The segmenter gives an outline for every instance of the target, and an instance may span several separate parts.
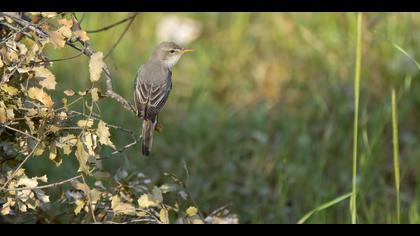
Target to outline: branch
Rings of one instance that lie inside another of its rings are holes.
[[[94,30],[86,30],[87,33],[96,33],[100,32],[105,31],[121,24],[127,21],[136,17],[137,13],[135,13],[135,14],[129,17],[117,22],[102,28]]]
[[[137,111],[135,107],[131,104],[124,98],[113,90],[112,82],[112,78],[107,65],[104,63],[103,71],[105,72],[106,86],[107,90],[104,95],[104,96],[112,99],[118,102],[124,108],[133,113],[137,116]],[[41,29],[36,25],[32,23],[17,17],[5,12],[0,12],[0,15],[8,17],[12,19],[22,27],[28,28],[30,30],[36,33],[40,37],[46,39],[49,37],[48,34]],[[68,39],[65,44],[84,54],[90,58],[94,51],[89,45],[89,44],[79,39],[77,41],[85,47],[83,48],[78,48],[74,43],[69,40]],[[31,35],[24,31],[22,31],[25,35],[33,39]],[[78,29],[81,29],[80,24],[76,22]]]
[[[130,22],[129,22],[124,30],[118,39],[113,45],[109,51],[105,56],[104,59],[105,59],[112,54],[113,51],[120,42],[127,32],[134,20],[137,15],[137,13],[136,14],[135,12],[131,18]]]
[[[37,148],[38,146],[38,145],[42,142],[38,141],[35,146],[32,150],[25,158],[16,169],[11,176],[7,180],[4,184],[0,189],[0,191],[3,191],[9,183],[15,176],[16,174],[22,167],[26,162],[33,154]]]
[[[30,188],[32,187],[27,187],[11,189],[6,189],[2,191],[15,191],[30,190],[43,189],[55,187],[65,184],[69,182],[71,182],[82,177],[82,175],[78,175],[78,176],[73,177],[69,179],[64,180],[59,182],[54,183],[41,186]]]

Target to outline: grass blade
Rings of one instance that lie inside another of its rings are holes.
[[[396,196],[397,216],[397,223],[400,224],[400,180],[399,159],[399,154],[398,133],[398,115],[397,111],[396,100],[395,89],[392,89],[392,95],[391,93],[392,101],[392,116],[393,138],[393,158],[394,164],[395,184]]]
[[[355,224],[357,219],[357,200],[356,202],[357,194],[357,164],[358,136],[358,121],[359,107],[360,85],[362,55],[362,13],[358,13],[357,18],[357,34],[356,51],[355,66],[354,91],[355,95],[354,100],[355,111],[354,116],[354,125],[353,148],[353,173],[352,194],[350,206],[351,213],[352,223]]]
[[[326,209],[341,202],[342,201],[352,196],[352,193],[348,193],[339,197],[318,207],[304,215],[298,222],[298,224],[302,224],[306,222],[312,215],[318,212]]]

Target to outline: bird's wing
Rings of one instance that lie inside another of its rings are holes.
[[[157,115],[161,110],[166,102],[170,92],[172,86],[171,79],[171,72],[169,72],[166,79],[164,83],[155,83],[150,80],[137,79],[136,87],[135,92],[136,104],[139,112],[139,116],[146,120],[150,120],[154,121]]]

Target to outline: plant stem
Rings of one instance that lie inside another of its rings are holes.
[[[351,206],[351,212],[352,224],[357,224],[357,200],[356,202],[357,194],[357,166],[358,160],[357,162],[358,139],[358,124],[359,106],[360,84],[361,71],[362,51],[362,13],[358,13],[357,18],[357,31],[356,52],[355,65],[354,94],[355,92],[354,105],[355,109],[354,116],[354,126],[353,149],[353,176]]]

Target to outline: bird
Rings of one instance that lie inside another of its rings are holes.
[[[140,66],[136,76],[134,90],[134,101],[137,111],[137,115],[142,121],[142,154],[149,157],[153,141],[153,133],[157,126],[158,122],[157,118],[159,113],[162,109],[167,101],[172,88],[172,69],[184,53],[192,52],[194,50],[187,48],[183,48],[172,42],[161,42],[155,49],[147,62]]]

